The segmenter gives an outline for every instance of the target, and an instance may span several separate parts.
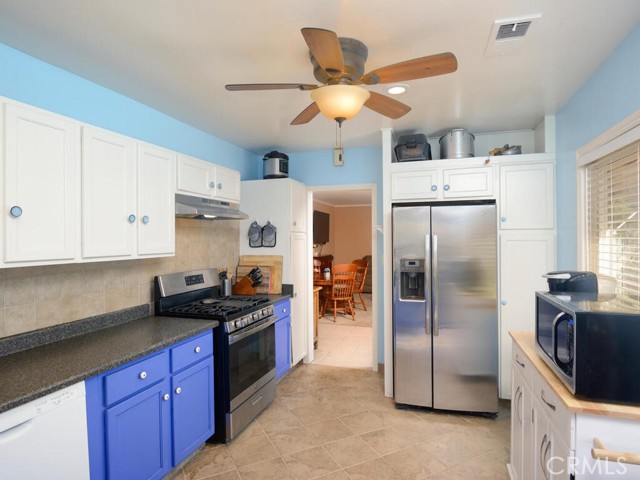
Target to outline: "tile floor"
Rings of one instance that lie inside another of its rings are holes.
[[[314,351],[315,357],[312,364],[360,369],[372,369],[372,339],[371,316],[371,294],[363,295],[368,310],[364,311],[361,306],[356,308],[356,318],[355,322],[349,315],[338,314],[337,321],[333,323],[333,315],[330,311],[318,321],[318,348]]]
[[[508,479],[506,464],[509,454],[509,402],[502,404],[498,419],[440,413],[417,409],[396,409],[392,399],[383,397],[383,376],[370,371],[309,364],[298,366],[279,382],[276,399],[238,438],[228,445],[207,445],[187,464],[173,476],[180,480],[273,480],[295,479],[354,480],[358,479],[381,480]]]

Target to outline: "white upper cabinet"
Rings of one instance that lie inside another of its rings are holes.
[[[83,127],[82,142],[82,258],[120,257],[133,256],[135,252],[137,218],[136,197],[136,142],[126,137],[90,127]]]
[[[79,123],[38,109],[6,103],[4,116],[5,160],[3,180],[4,198],[4,263],[21,262],[42,262],[55,261],[59,263],[73,260],[77,254],[78,240],[80,184],[79,175],[80,152]]]
[[[177,166],[177,190],[183,193],[192,194],[203,197],[210,197],[214,195],[216,186],[216,178],[215,165],[211,163],[183,155],[178,155]]]
[[[500,165],[500,181],[500,229],[553,229],[555,224],[554,219],[555,197],[554,164],[547,161],[547,163],[532,163],[517,165]]]
[[[144,144],[138,144],[138,182],[137,195],[138,217],[138,255],[145,256],[171,255],[175,253],[175,182],[176,154],[169,151]]]
[[[443,178],[442,183],[443,197],[448,199],[451,198],[464,198],[489,197],[493,195],[493,167],[488,166],[484,167],[462,168],[444,168],[442,174]]]
[[[93,260],[170,255],[175,252],[175,171],[176,155],[167,151],[138,143],[132,139],[106,131],[90,127],[83,127],[82,186],[82,257],[86,260]]]
[[[241,183],[241,177],[238,171],[216,165],[215,168],[216,187],[215,192],[215,197],[224,200],[232,201],[237,203],[240,201]]]
[[[414,166],[409,162],[392,164],[391,181],[391,200],[448,200],[474,198],[493,198],[494,194],[494,166],[479,163],[481,159],[474,158],[467,160],[455,160],[458,166],[454,167],[444,166],[452,162],[451,160],[425,162],[430,166]]]
[[[298,182],[291,182],[291,232],[306,232],[307,224],[306,220],[307,214],[307,193],[305,185]]]
[[[238,203],[240,200],[240,172],[216,165],[206,161],[183,155],[178,155],[177,176],[177,192],[208,198],[213,198],[232,201]]]

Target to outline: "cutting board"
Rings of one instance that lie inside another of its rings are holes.
[[[271,289],[270,293],[276,294],[280,294],[282,290],[282,269],[283,257],[279,255],[241,255],[238,266],[249,266],[253,267],[257,266],[262,269],[264,266],[266,271],[267,267],[271,274],[270,285],[271,283]]]

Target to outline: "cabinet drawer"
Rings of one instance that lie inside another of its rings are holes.
[[[533,386],[533,382],[534,370],[533,366],[527,356],[523,352],[517,344],[513,341],[512,348],[512,368],[520,373],[523,378],[527,383],[530,387]]]
[[[549,419],[549,424],[553,425],[565,443],[573,449],[574,445],[572,430],[573,431],[575,427],[572,420],[573,414],[570,413],[557,395],[540,374],[536,372],[534,376],[533,395],[538,401],[542,409]]]
[[[200,360],[213,353],[213,336],[212,332],[208,332],[205,334],[189,340],[171,349],[171,360],[172,372],[175,372]]]
[[[290,316],[290,302],[287,298],[287,300],[278,302],[279,303],[274,304],[274,315],[279,319],[281,319]]]
[[[169,372],[169,357],[167,352],[164,351],[159,354],[136,362],[126,367],[111,374],[105,376],[105,397],[106,405],[110,405],[117,401],[146,388],[167,376]]]

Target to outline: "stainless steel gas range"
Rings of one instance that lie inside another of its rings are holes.
[[[215,441],[228,442],[235,437],[260,413],[275,399],[275,318],[272,303],[266,296],[220,296],[220,282],[217,269],[205,269],[158,276],[155,280],[155,315],[218,320],[220,325],[214,332],[215,409],[216,434],[211,438]]]

